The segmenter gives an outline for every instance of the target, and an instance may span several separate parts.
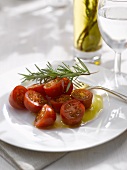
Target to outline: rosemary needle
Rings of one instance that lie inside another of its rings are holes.
[[[53,66],[48,62],[46,66],[48,67],[44,68],[41,68],[43,69],[39,68],[35,63],[35,67],[37,68],[37,72],[34,72],[30,71],[27,67],[26,69],[28,72],[28,74],[24,74],[20,73],[19,74],[24,77],[22,77],[22,82],[29,81],[36,81],[41,83],[42,82],[47,82],[51,80],[56,78],[57,77],[61,78],[66,77],[68,77],[71,81],[75,78],[77,79],[79,76],[84,75],[89,75],[91,74],[85,64],[78,58],[77,58],[80,64],[77,64],[77,63],[71,67],[63,62],[62,63],[60,66],[59,64],[57,68],[53,68]]]

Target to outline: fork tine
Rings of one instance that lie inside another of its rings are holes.
[[[73,81],[74,88],[80,88],[79,84],[76,83],[78,82]]]
[[[76,78],[73,82],[74,86],[77,86],[75,87],[80,88],[81,84],[80,83]]]
[[[74,79],[73,82],[75,88],[85,88],[90,86],[82,82],[77,79]]]

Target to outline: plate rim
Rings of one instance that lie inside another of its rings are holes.
[[[46,149],[40,149],[34,148],[23,146],[19,146],[19,144],[16,144],[18,145],[12,143],[11,141],[7,141],[7,140],[2,138],[0,134],[0,140],[8,144],[21,148],[35,151],[39,151],[54,152],[62,152],[75,151],[79,150],[86,149],[98,146],[99,145],[103,144],[111,140],[112,140],[117,137],[123,133],[127,130],[127,128],[124,128],[121,132],[117,132],[119,133],[113,136],[109,139],[105,141],[101,142],[101,140],[99,144],[99,141],[96,145],[96,143],[91,146],[83,147],[80,148],[64,149],[59,150],[59,149],[50,150]],[[12,70],[12,73],[16,71],[18,69],[20,70],[21,69],[25,67],[25,66],[21,66],[20,68],[16,68]],[[9,74],[11,72],[7,72],[5,73],[1,75],[0,76],[1,79],[2,77]],[[106,70],[108,69],[101,67],[103,66],[95,66],[93,67],[97,67],[99,68],[108,71]],[[31,65],[32,65],[34,64],[30,64],[26,66],[31,67]],[[90,64],[86,64],[89,66],[91,65],[92,66],[94,65]],[[108,70],[110,73],[111,71]],[[18,72],[14,73],[17,74],[17,73]]]

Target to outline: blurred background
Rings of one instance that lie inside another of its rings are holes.
[[[12,62],[14,67],[16,67],[26,64],[31,61],[31,63],[39,62],[45,60],[50,61],[54,58],[62,60],[72,58],[73,42],[73,18],[72,1],[68,0],[53,0],[51,1],[45,0],[0,0],[0,64],[6,60],[7,64],[3,73],[7,68],[11,70],[12,66],[8,63]],[[16,61],[15,56],[17,59]]]

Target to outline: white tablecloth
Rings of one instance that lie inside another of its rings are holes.
[[[17,67],[36,63],[41,62],[45,65],[47,61],[53,62],[59,60],[57,61],[73,60],[73,18],[72,1],[68,1],[68,5],[64,8],[53,8],[49,7],[42,9],[42,7],[38,7],[34,6],[34,9],[23,8],[28,3],[34,3],[38,0],[33,1],[27,0],[0,0],[0,74],[4,73],[12,69]],[[127,170],[127,131],[115,139],[99,146],[89,149],[69,153],[65,156],[55,162],[44,168],[46,170],[65,170],[63,169],[70,170],[72,169],[77,170],[96,170],[100,169],[107,170]],[[105,44],[104,46],[101,63],[102,66],[111,70],[113,69],[114,56],[114,52],[108,47]],[[11,170],[15,169],[6,161],[1,157],[0,160],[0,169]],[[127,73],[127,52],[125,51],[122,56],[122,72]]]

